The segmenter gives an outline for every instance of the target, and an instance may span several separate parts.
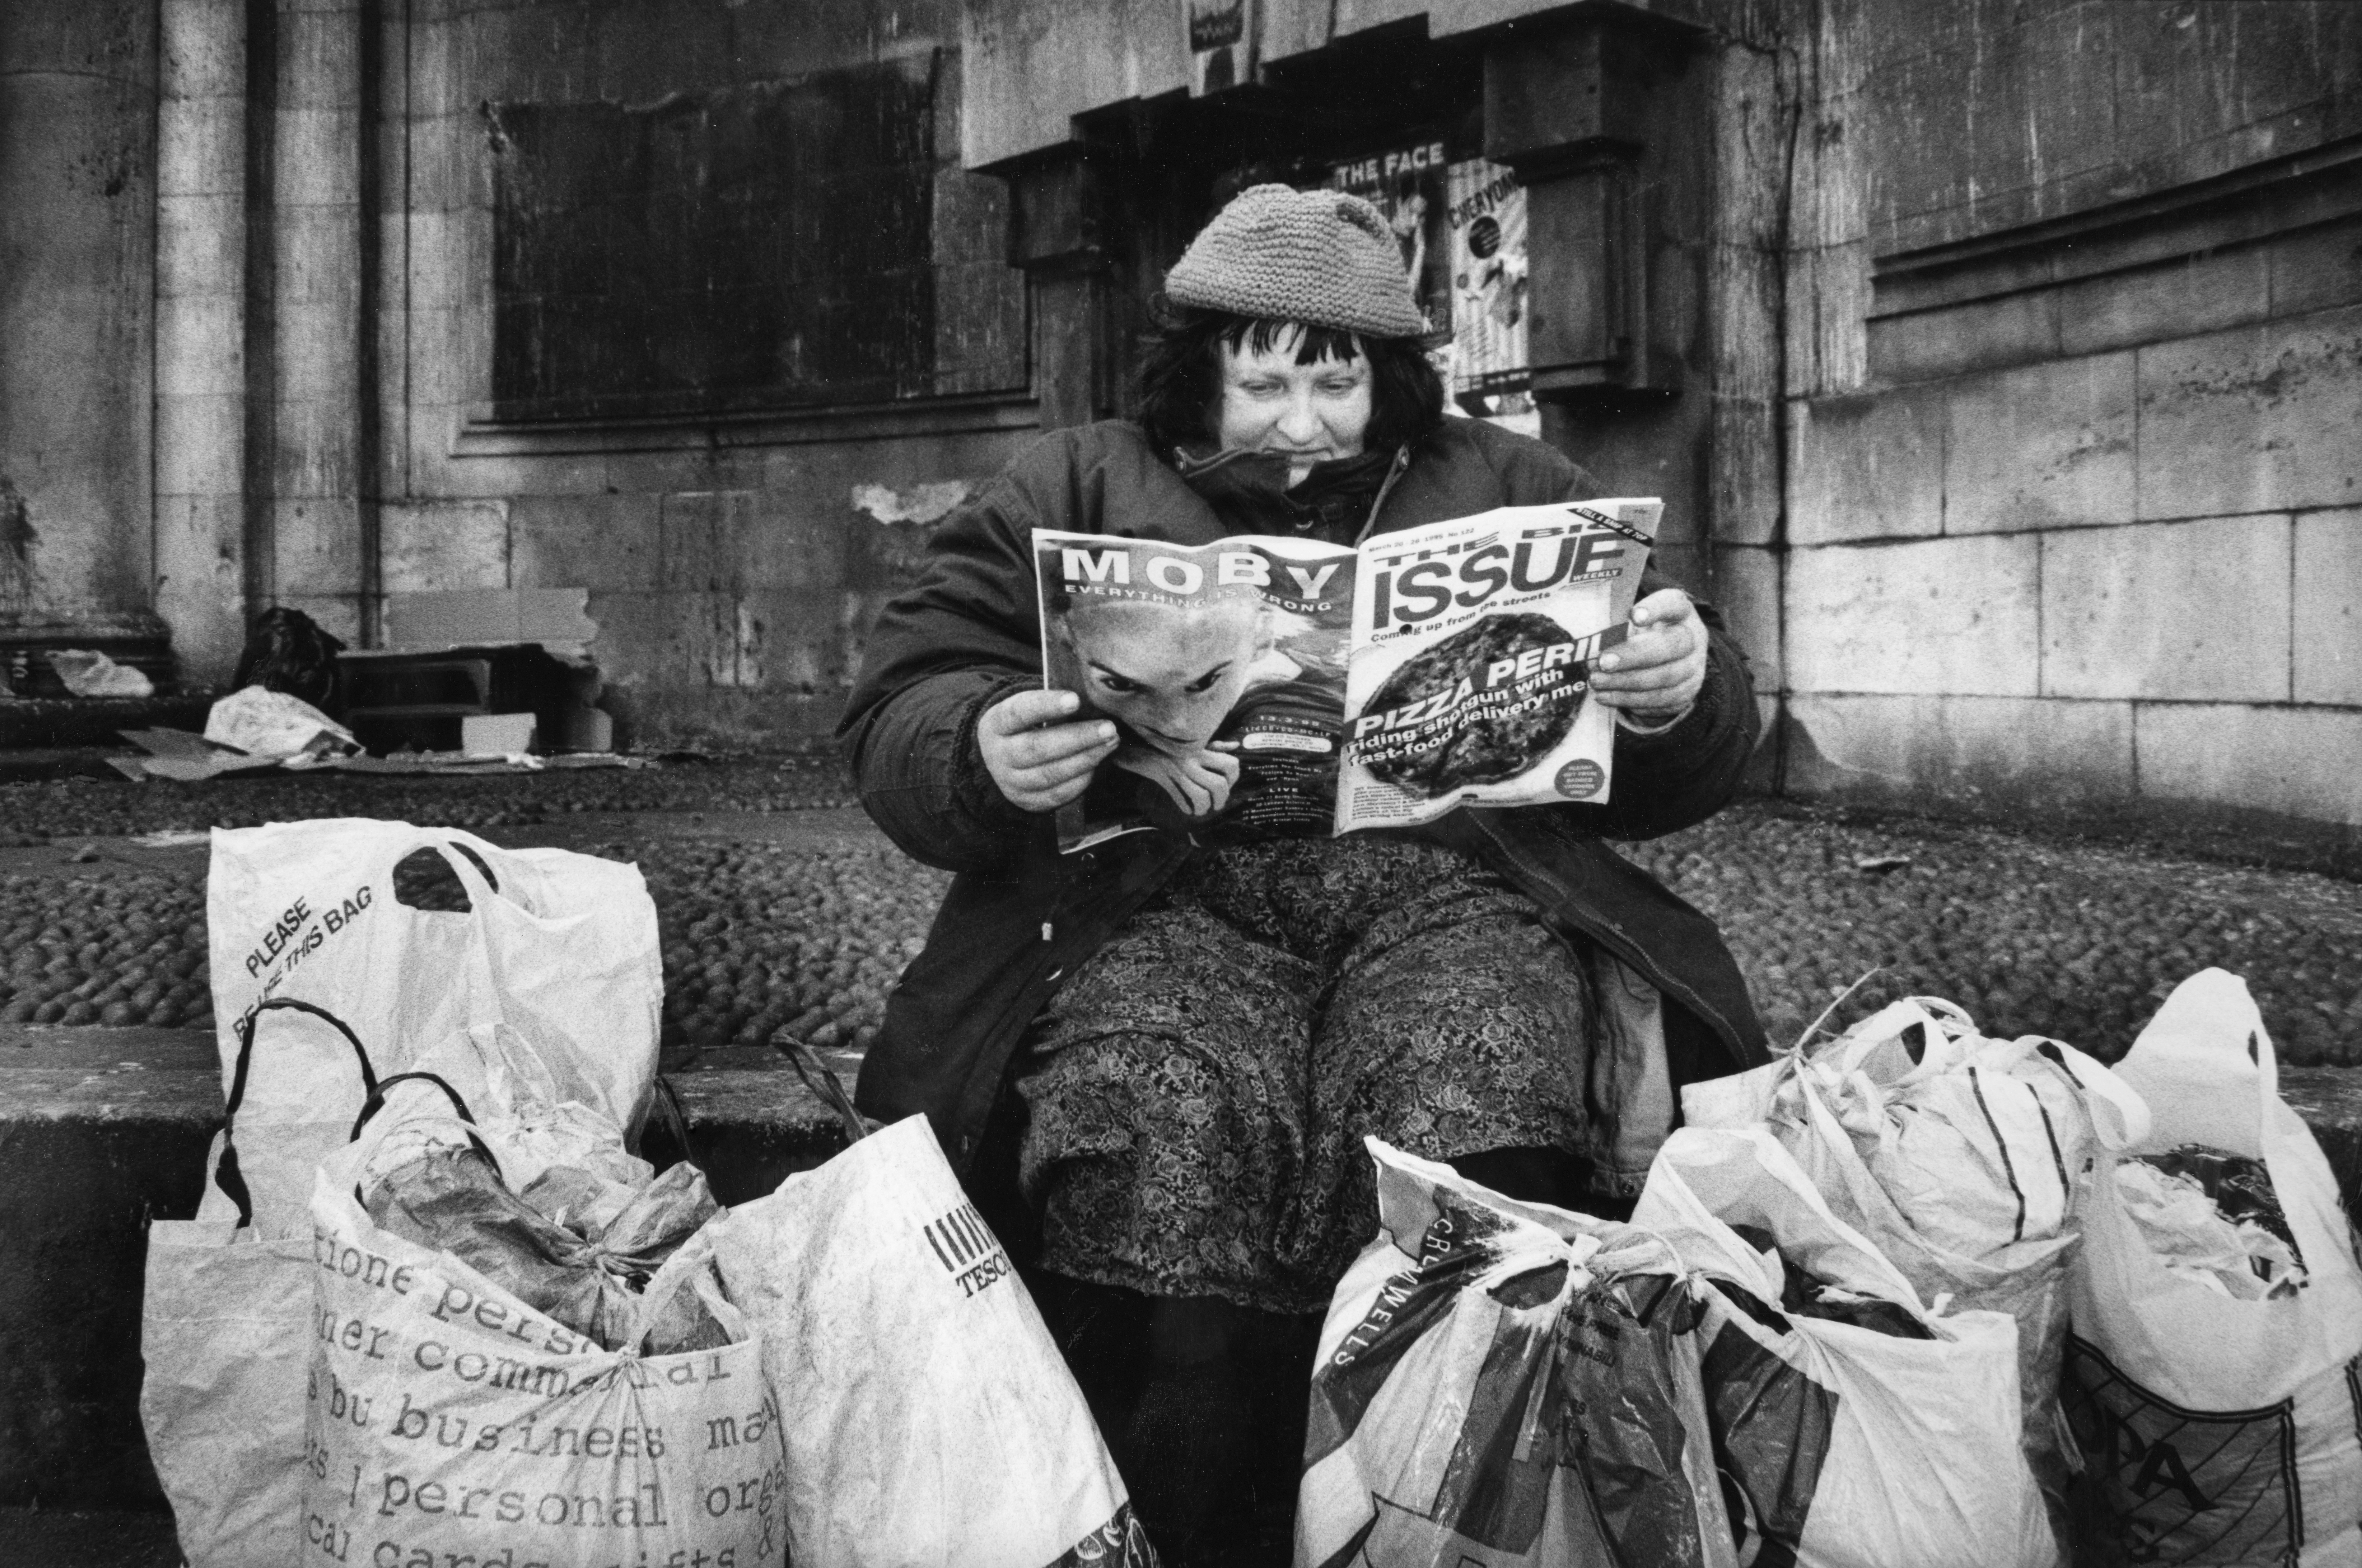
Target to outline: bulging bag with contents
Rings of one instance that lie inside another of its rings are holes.
[[[701,1234],[659,1270],[642,1298],[647,1324],[686,1291],[725,1330],[728,1343],[676,1354],[647,1353],[640,1338],[606,1351],[458,1260],[378,1228],[351,1194],[348,1168],[331,1160],[314,1196],[315,1337],[307,1391],[308,1437],[301,1530],[306,1551],[354,1563],[537,1562],[558,1568],[703,1561],[712,1568],[774,1568],[786,1556],[781,1411],[764,1375],[760,1344],[716,1286]]]
[[[2103,1158],[2081,1252],[2070,1267],[2070,1414],[2099,1485],[2114,1543],[2146,1563],[2209,1565],[2268,1562],[2298,1568],[2362,1563],[2362,1278],[2333,1172],[2307,1126],[2279,1097],[2274,1046],[2243,980],[2208,968],[2177,987],[2115,1070],[2147,1099],[2154,1122],[2146,1138]]]
[[[789,1176],[772,1195],[728,1210],[709,1228],[724,1286],[759,1331],[773,1383],[788,1412],[785,1514],[794,1562],[818,1568],[1034,1568],[1080,1562],[1152,1568],[1155,1561],[1081,1393],[1010,1259],[962,1192],[924,1118],[914,1116],[861,1139],[816,1170]]]
[[[1785,1561],[1808,1568],[2051,1568],[2058,1554],[2042,1499],[2021,1451],[2016,1323],[2006,1315],[1981,1310],[1936,1315],[1868,1239],[1835,1217],[1797,1163],[1763,1130],[1682,1128],[1661,1149],[1632,1221],[1662,1236],[1682,1263],[1710,1280],[1701,1370],[1707,1416],[1742,1562]]]
[[[2149,1114],[2137,1095],[2105,1066],[2070,1045],[2030,1036],[2005,1042],[1981,1035],[1959,1008],[1934,998],[1898,999],[1821,1046],[1792,1052],[1747,1074],[1690,1085],[1683,1092],[1686,1121],[1695,1127],[1762,1127],[1796,1160],[1837,1218],[1861,1232],[1898,1268],[1924,1302],[1948,1296],[1955,1309],[2004,1311],[2018,1322],[2025,1444],[2037,1477],[2055,1496],[2065,1491],[2074,1452],[2057,1398],[2067,1338],[2066,1271],[2096,1153],[2146,1134]]]
[[[1707,1434],[1696,1347],[1704,1315],[1691,1280],[1663,1242],[1635,1229],[1501,1198],[1451,1170],[1368,1140],[1378,1171],[1380,1231],[1338,1286],[1320,1336],[1297,1518],[1297,1564],[1366,1563],[1390,1568],[1457,1568],[1458,1563],[1645,1562],[1668,1568],[1722,1568],[1736,1562]]]

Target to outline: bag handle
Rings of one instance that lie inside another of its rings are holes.
[[[434,851],[445,861],[469,895],[471,911],[486,899],[504,899],[497,875],[477,845],[467,842],[464,835],[446,834],[421,846]]]
[[[425,1082],[442,1090],[456,1109],[458,1120],[469,1128],[469,1141],[491,1166],[495,1174],[506,1181],[499,1161],[475,1130],[477,1123],[462,1095],[441,1076],[430,1071],[415,1070],[394,1074],[371,1088],[347,1142],[357,1142],[367,1124],[385,1106],[386,1091],[405,1081]],[[360,1201],[357,1185],[356,1200]]]
[[[359,1063],[365,1089],[365,1105],[381,1091],[369,1054],[353,1030],[337,1017],[315,1004],[291,998],[267,998],[238,1021],[235,1028],[239,1044],[226,1101],[222,1151],[214,1173],[215,1183],[237,1209],[237,1229],[248,1228],[252,1222],[251,1195],[239,1168],[234,1140],[235,1121],[248,1083],[254,1042],[260,1013],[270,1010],[295,1010],[315,1016],[332,1025],[351,1045]]]
[[[698,1162],[693,1158],[685,1114],[676,1088],[665,1075],[659,1073],[653,1079],[652,1112],[674,1143],[683,1162],[697,1167]]]
[[[844,1130],[848,1145],[868,1135],[868,1125],[850,1100],[835,1073],[822,1063],[810,1044],[782,1028],[773,1032],[769,1043],[785,1055],[808,1089],[834,1112]]]

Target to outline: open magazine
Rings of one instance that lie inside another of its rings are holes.
[[[1502,509],[1383,536],[1354,548],[1283,536],[1240,536],[1194,548],[1137,538],[1034,530],[1045,686],[1078,693],[1083,716],[1112,719],[1121,740],[1082,798],[1059,811],[1057,827],[1065,852],[1155,824],[1139,804],[1139,778],[1156,784],[1202,842],[1231,843],[1427,823],[1462,804],[1513,805],[1608,800],[1615,715],[1589,692],[1590,661],[1623,640],[1662,503],[1652,497]]]

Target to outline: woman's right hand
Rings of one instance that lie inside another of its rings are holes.
[[[1072,692],[1054,690],[1029,690],[1017,692],[988,709],[978,720],[977,741],[987,770],[1006,799],[1024,812],[1047,812],[1078,797],[1088,786],[1098,765],[1115,748],[1119,737],[1114,724],[1103,719],[1065,723],[1079,709],[1079,699]]]

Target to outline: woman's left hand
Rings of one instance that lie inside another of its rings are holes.
[[[1666,589],[1651,594],[1633,608],[1631,634],[1624,643],[1595,660],[1590,683],[1604,704],[1620,710],[1644,727],[1665,723],[1686,711],[1702,690],[1707,668],[1707,632],[1688,595],[1679,589]]]
[[[1195,820],[1209,817],[1223,810],[1242,768],[1239,758],[1223,751],[1201,750],[1184,759],[1140,745],[1122,747],[1112,758],[1113,765],[1153,780],[1166,790],[1186,817]]]

